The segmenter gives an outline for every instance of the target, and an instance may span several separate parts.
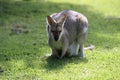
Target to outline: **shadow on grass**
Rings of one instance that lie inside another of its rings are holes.
[[[59,69],[63,69],[65,65],[69,64],[73,65],[71,64],[80,64],[80,63],[84,64],[88,62],[88,59],[87,58],[81,59],[77,57],[64,57],[63,59],[59,59],[54,57],[49,56],[46,58],[47,64],[46,64],[42,67],[48,70],[54,70]]]

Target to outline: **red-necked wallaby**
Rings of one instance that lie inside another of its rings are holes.
[[[57,57],[59,58],[63,58],[65,56],[80,56],[78,57],[83,58],[84,56],[84,44],[86,37],[88,26],[88,21],[86,17],[82,14],[75,11],[69,10],[66,10],[62,11],[58,13],[53,13],[52,15],[48,16],[47,17],[46,21],[47,25],[48,39],[48,43],[51,48],[52,52],[52,55]]]

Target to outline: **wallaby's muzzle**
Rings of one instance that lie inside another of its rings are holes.
[[[59,35],[54,35],[55,42],[56,41],[58,41],[59,37]]]
[[[55,41],[58,41],[60,35],[60,31],[52,31],[54,38]]]

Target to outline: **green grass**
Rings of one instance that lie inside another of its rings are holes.
[[[118,0],[71,0],[73,1],[65,0],[8,0],[10,1],[4,0],[0,0],[0,80],[120,80],[120,8],[119,10],[120,4],[119,6],[120,1]],[[71,58],[64,58],[61,60],[52,58],[48,56],[51,52],[50,48],[47,44],[46,22],[46,16],[52,14],[50,13],[58,12],[67,9],[71,9],[82,13],[87,17],[89,21],[89,25],[88,36],[85,45],[86,46],[93,44],[97,47],[92,51],[85,51],[85,58],[81,60],[81,59],[73,57]],[[15,25],[24,26],[22,25],[27,26],[27,27],[30,31],[27,33],[23,33],[10,35],[11,33],[11,28],[15,26]]]

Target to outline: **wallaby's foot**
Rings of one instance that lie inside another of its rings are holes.
[[[54,58],[59,57],[57,55],[53,54],[52,53],[51,57]]]
[[[51,57],[53,58],[62,59],[63,57],[58,55],[52,54]]]
[[[55,55],[51,55],[51,57],[55,57]]]
[[[80,56],[80,57],[78,58],[83,59],[85,58]]]
[[[57,58],[61,60],[62,59],[64,58],[60,56],[57,56]]]
[[[84,53],[79,53],[78,57],[81,59],[85,58],[84,57]]]

